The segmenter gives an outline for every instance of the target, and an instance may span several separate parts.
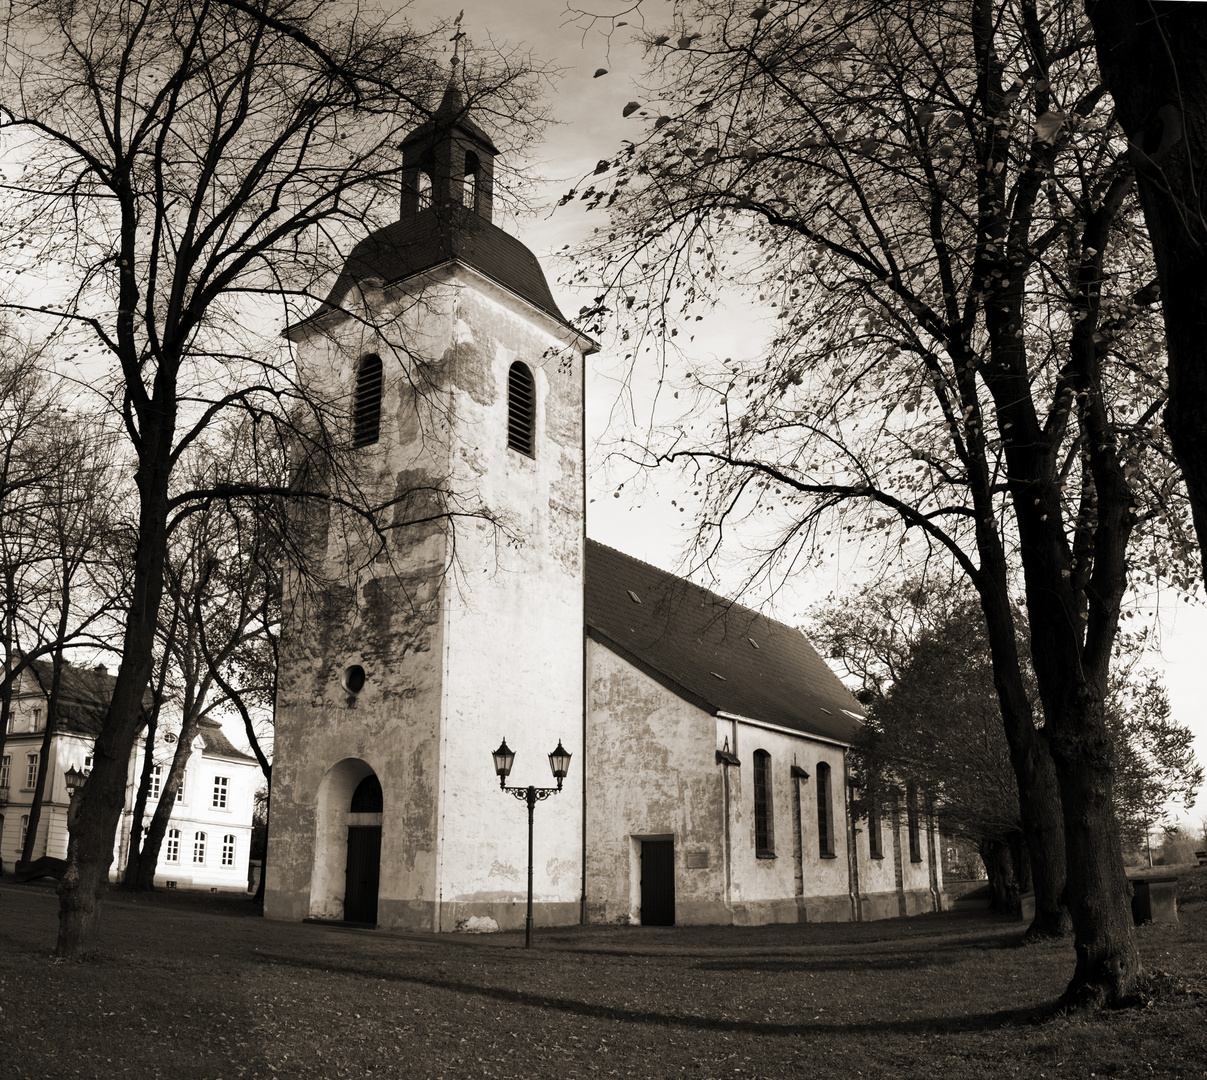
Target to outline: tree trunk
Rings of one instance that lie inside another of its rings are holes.
[[[167,497],[174,419],[151,405],[146,414],[154,414],[154,422],[148,423],[140,447],[141,458],[136,478],[140,498],[139,529],[135,557],[133,593],[126,617],[121,663],[108,709],[95,745],[93,770],[79,798],[79,806],[70,830],[67,867],[57,889],[60,898],[59,931],[54,955],[72,958],[95,947],[101,906],[113,857],[114,840],[124,803],[129,762],[134,743],[143,723],[143,696],[150,682],[167,547]],[[157,381],[165,376],[162,363]]]
[[[1068,896],[1075,927],[1076,968],[1064,999],[1076,1007],[1130,1004],[1142,968],[1131,915],[1130,896],[1114,808],[1111,747],[1104,723],[1094,724],[1094,712],[1101,721],[1102,705],[1086,694],[1081,716],[1065,720],[1052,740],[1053,757],[1060,778],[1068,860]]]
[[[148,723],[144,740],[144,758],[134,805],[131,822],[126,865],[124,870],[122,886],[126,889],[133,890],[138,888],[138,871],[140,855],[143,844],[143,821],[149,796],[150,781],[154,764],[153,755],[159,708],[157,704]]]
[[[1207,225],[1203,165],[1207,158],[1207,8],[1198,3],[1155,4],[1148,0],[1086,0],[1086,9],[1093,26],[1103,82],[1115,100],[1116,114],[1129,139],[1138,189],[1155,255],[1166,333],[1169,386],[1165,425],[1190,496],[1203,564],[1207,568]]]
[[[1036,729],[1032,705],[1024,685],[1013,616],[1009,608],[1004,561],[994,535],[993,542],[980,543],[985,580],[977,582],[993,661],[994,681],[1000,703],[1003,724],[1018,789],[1021,825],[1029,856],[1031,882],[1035,899],[1035,915],[1026,934],[1031,939],[1068,936],[1072,929],[1072,918],[1063,898],[1066,882],[1066,853],[1061,804],[1056,772],[1046,738]]]
[[[134,888],[141,892],[154,890],[154,878],[163,841],[192,750],[192,743],[198,731],[200,713],[190,709],[184,718],[169,771],[164,783],[140,854]]]
[[[1003,914],[1017,914],[1021,908],[1017,884],[1014,878],[1009,846],[1003,839],[981,840],[979,851],[987,873],[990,893],[989,909]]]

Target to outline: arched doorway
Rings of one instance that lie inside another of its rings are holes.
[[[347,836],[347,854],[345,870],[344,921],[376,925],[380,863],[383,799],[380,783],[373,773],[362,779],[353,793],[349,808]]]
[[[371,924],[376,922],[383,806],[382,788],[374,770],[363,759],[347,758],[331,767],[320,783],[316,801],[316,829],[309,913],[311,917]]]

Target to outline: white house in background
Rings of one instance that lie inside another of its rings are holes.
[[[247,889],[253,802],[261,774],[255,759],[235,749],[216,721],[204,721],[193,745],[183,785],[161,853],[155,881],[161,885],[243,891]],[[92,748],[116,679],[101,665],[85,669],[68,664],[63,667],[56,728],[51,740],[46,785],[33,857],[66,858],[68,796],[63,773],[73,765],[87,774],[92,766]],[[37,660],[18,678],[0,770],[0,860],[5,870],[13,870],[23,851],[47,721],[51,663]],[[112,879],[116,879],[124,867],[137,784],[142,768],[143,744],[140,740],[128,770],[125,804],[116,840]],[[149,822],[176,746],[173,724],[162,719],[155,750],[155,768],[145,822]]]
[[[216,720],[202,720],[198,734],[194,737],[189,759],[161,848],[154,881],[157,886],[232,891],[247,891],[254,797],[263,775],[255,759],[235,749]],[[154,748],[150,791],[143,824],[149,826],[176,751],[178,732],[168,725],[159,728]],[[117,838],[113,878],[125,866],[138,781],[143,767],[144,743],[140,743],[130,762],[127,784],[127,796]]]

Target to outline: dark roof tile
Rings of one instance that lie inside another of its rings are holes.
[[[372,279],[391,285],[454,260],[473,268],[567,326],[566,321],[557,306],[536,256],[520,241],[469,209],[453,206],[439,209],[428,208],[375,232],[356,245],[324,303],[304,324],[340,308],[358,285]]]
[[[862,714],[858,704],[802,633],[703,588],[589,539],[586,558],[586,622],[590,636],[635,664],[681,696],[711,713],[725,712],[846,743],[852,741],[859,723],[850,713]]]

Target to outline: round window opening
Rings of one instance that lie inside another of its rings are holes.
[[[360,665],[352,665],[344,669],[342,680],[342,684],[345,690],[352,694],[359,694],[365,685],[366,679],[365,669]]]

